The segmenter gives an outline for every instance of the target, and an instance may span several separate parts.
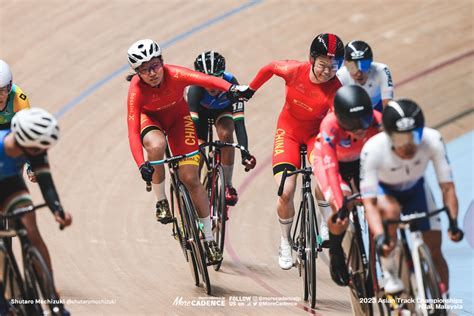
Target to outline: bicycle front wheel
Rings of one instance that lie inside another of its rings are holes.
[[[365,269],[362,257],[362,251],[366,251],[360,245],[361,240],[358,240],[355,224],[352,221],[346,232],[346,236],[344,238],[344,249],[346,250],[347,266],[349,270],[351,281],[349,285],[350,291],[352,309],[354,315],[373,315],[373,310],[372,305],[376,300],[370,292],[370,295],[367,287],[371,285],[366,278],[370,273]]]
[[[43,258],[39,252],[35,247],[29,246],[26,252],[24,263],[25,271],[25,281],[27,292],[30,292],[29,296],[40,300],[43,313],[40,314],[43,315],[45,310],[49,310],[51,314],[50,315],[58,316],[63,315],[64,309],[62,304],[57,296],[52,275]]]
[[[29,299],[24,290],[24,285],[22,277],[15,259],[13,253],[11,250],[7,250],[4,245],[0,245],[2,251],[4,256],[3,272],[2,275],[3,277],[0,283],[0,287],[2,291],[1,296],[7,301],[3,302],[9,306],[4,306],[5,311],[8,307],[15,315],[31,315],[37,314],[41,311],[39,308],[39,312],[35,312],[35,308],[34,304],[9,304],[8,302],[14,300],[20,301]]]
[[[201,242],[200,230],[199,228],[200,224],[198,220],[194,206],[192,203],[187,190],[183,184],[179,184],[179,193],[183,208],[183,216],[185,227],[186,232],[187,230],[188,242],[191,246],[191,250],[193,253],[194,258],[197,264],[199,273],[203,281],[203,285],[205,290],[208,295],[211,293],[211,286],[208,272],[207,267],[207,263],[202,243]]]
[[[311,308],[314,308],[316,304],[316,259],[317,255],[316,234],[316,217],[315,206],[313,198],[310,193],[306,193],[304,197],[304,206],[306,210],[306,254],[307,278],[308,293],[309,295]]]
[[[418,249],[421,271],[423,281],[425,298],[427,302],[433,302],[437,301],[442,302],[442,297],[441,292],[439,287],[440,279],[433,262],[429,251],[426,245],[421,245]],[[446,309],[437,309],[435,304],[434,304],[424,306],[426,309],[428,315],[437,315],[442,316],[447,315]]]
[[[214,170],[212,174],[211,196],[210,197],[211,208],[210,208],[213,233],[214,238],[217,243],[220,250],[223,253],[225,242],[225,233],[227,214],[227,207],[225,199],[225,183],[224,172],[222,166],[218,165]],[[214,265],[214,271],[219,271],[222,261]]]

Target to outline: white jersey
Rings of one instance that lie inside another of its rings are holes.
[[[370,97],[371,98],[373,107],[379,106],[380,111],[381,109],[381,104],[382,100],[387,99],[393,99],[393,84],[391,74],[389,69],[385,64],[376,62],[372,62],[371,66],[368,72],[368,78],[365,84],[361,85],[354,81],[349,72],[346,66],[344,66],[337,71],[337,76],[343,86],[348,85],[357,85],[363,87]]]
[[[436,173],[438,182],[441,183],[452,182],[452,172],[447,158],[444,144],[440,133],[436,130],[425,127],[423,130],[422,140],[413,159],[401,159],[394,153],[389,136],[384,131],[374,136],[365,143],[361,153],[361,159],[360,186],[363,197],[376,197],[379,181],[394,190],[401,191],[410,189],[423,177],[429,161],[432,159]]]

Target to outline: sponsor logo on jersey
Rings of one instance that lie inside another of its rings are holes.
[[[384,71],[387,77],[387,83],[389,87],[392,87],[393,85],[391,74],[387,67],[386,68],[385,66]]]
[[[296,99],[293,99],[293,103],[298,106],[306,110],[306,111],[313,112],[313,108],[309,106],[303,102]]]
[[[324,155],[323,160],[323,165],[325,169],[329,169],[330,168],[335,167],[335,163],[333,162],[332,161],[331,157],[328,155]]]

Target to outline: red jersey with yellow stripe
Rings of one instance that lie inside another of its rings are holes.
[[[257,90],[274,75],[278,76],[284,79],[286,84],[286,93],[285,102],[283,110],[289,112],[289,114],[298,120],[309,121],[315,121],[319,124],[332,106],[335,93],[341,85],[336,76],[327,82],[316,84],[310,81],[310,73],[312,65],[308,62],[300,62],[292,60],[287,60],[283,61],[274,61],[262,68],[255,77],[250,84],[251,89]]]
[[[230,88],[231,84],[223,79],[211,76],[182,67],[171,65],[163,65],[164,70],[162,81],[158,87],[152,87],[141,80],[138,75],[133,77],[130,84],[128,94],[128,133],[130,146],[134,159],[139,167],[144,161],[143,153],[140,135],[142,127],[141,121],[145,124],[150,124],[150,122],[161,129],[168,135],[168,141],[176,148],[182,149],[189,145],[190,141],[184,136],[192,134],[195,139],[195,130],[190,116],[188,107],[184,99],[184,90],[186,86],[192,85],[196,85],[211,89],[226,91]],[[185,154],[189,152],[174,152],[172,147],[173,154]],[[190,132],[185,128],[190,124]],[[144,115],[152,120],[147,119]]]
[[[257,90],[274,75],[281,77],[285,80],[286,88],[286,93],[284,106],[278,120],[274,141],[274,146],[272,163],[273,167],[273,173],[277,174],[281,172],[286,168],[298,168],[301,164],[299,146],[306,143],[309,154],[312,150],[316,137],[319,132],[321,122],[326,115],[333,104],[334,95],[341,84],[335,76],[327,82],[316,84],[310,80],[311,63],[288,60],[285,61],[274,61],[262,68],[249,85],[251,89]]]

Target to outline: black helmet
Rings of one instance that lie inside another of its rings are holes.
[[[423,113],[421,109],[414,101],[406,99],[400,99],[398,100],[393,100],[389,101],[383,112],[382,120],[385,131],[389,134],[396,132],[400,133],[413,131],[413,130],[424,127],[424,118]]]
[[[371,48],[366,42],[358,40],[354,40],[350,42],[345,46],[345,60],[348,61],[369,60],[373,61],[373,54]]]
[[[338,89],[334,98],[334,111],[340,126],[347,130],[367,129],[372,124],[373,118],[373,111],[371,99],[367,93],[362,87],[355,85],[347,85],[349,86],[344,86]]]
[[[329,33],[321,33],[313,39],[310,49],[310,56],[314,58],[318,56],[324,56],[331,57],[337,59],[344,59],[344,45],[341,39],[337,35]]]
[[[213,51],[207,51],[198,55],[194,63],[195,70],[209,75],[220,76],[224,73],[225,69],[225,58],[217,52]]]

